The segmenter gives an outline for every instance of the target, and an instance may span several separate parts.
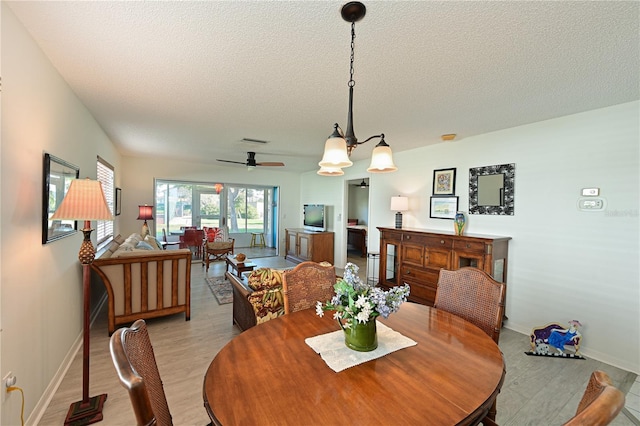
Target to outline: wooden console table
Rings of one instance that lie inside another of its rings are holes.
[[[379,275],[380,285],[388,288],[406,283],[412,287],[409,300],[430,306],[434,304],[440,269],[454,270],[469,266],[481,269],[489,274],[497,281],[506,283],[507,277],[508,243],[511,237],[474,234],[457,235],[453,232],[406,228],[401,229],[378,227],[381,237]]]

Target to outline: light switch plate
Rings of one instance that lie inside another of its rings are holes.
[[[583,188],[582,191],[582,196],[598,196],[599,194],[599,188]]]

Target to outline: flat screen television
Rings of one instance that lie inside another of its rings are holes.
[[[326,231],[327,227],[326,206],[322,204],[304,204],[303,219],[304,229],[312,231]]]

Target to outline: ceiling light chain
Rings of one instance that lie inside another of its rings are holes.
[[[354,52],[355,48],[355,21],[353,21],[351,27],[351,43],[350,48],[351,46],[350,63],[350,79],[348,83],[348,87],[352,87],[355,86],[355,82],[353,78],[354,72],[354,60],[355,56]]]
[[[317,173],[324,176],[338,176],[337,170],[346,167],[350,167],[353,163],[349,158],[354,148],[375,138],[380,138],[380,141],[373,150],[371,163],[367,171],[374,173],[396,172],[397,168],[393,162],[391,149],[384,139],[384,134],[374,135],[359,143],[353,129],[353,89],[355,85],[354,74],[355,48],[355,23],[364,17],[366,13],[366,8],[362,3],[354,1],[346,4],[342,7],[341,13],[344,20],[351,23],[351,29],[350,78],[348,83],[349,91],[349,99],[347,129],[344,134],[338,124],[334,124],[334,132],[330,135],[325,144],[325,148],[323,157],[319,164],[321,168]],[[333,170],[329,174],[327,170]]]

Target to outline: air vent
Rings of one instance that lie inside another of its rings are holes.
[[[268,144],[269,142],[267,141],[255,139],[249,138],[243,138],[242,141],[243,142],[258,144]]]

